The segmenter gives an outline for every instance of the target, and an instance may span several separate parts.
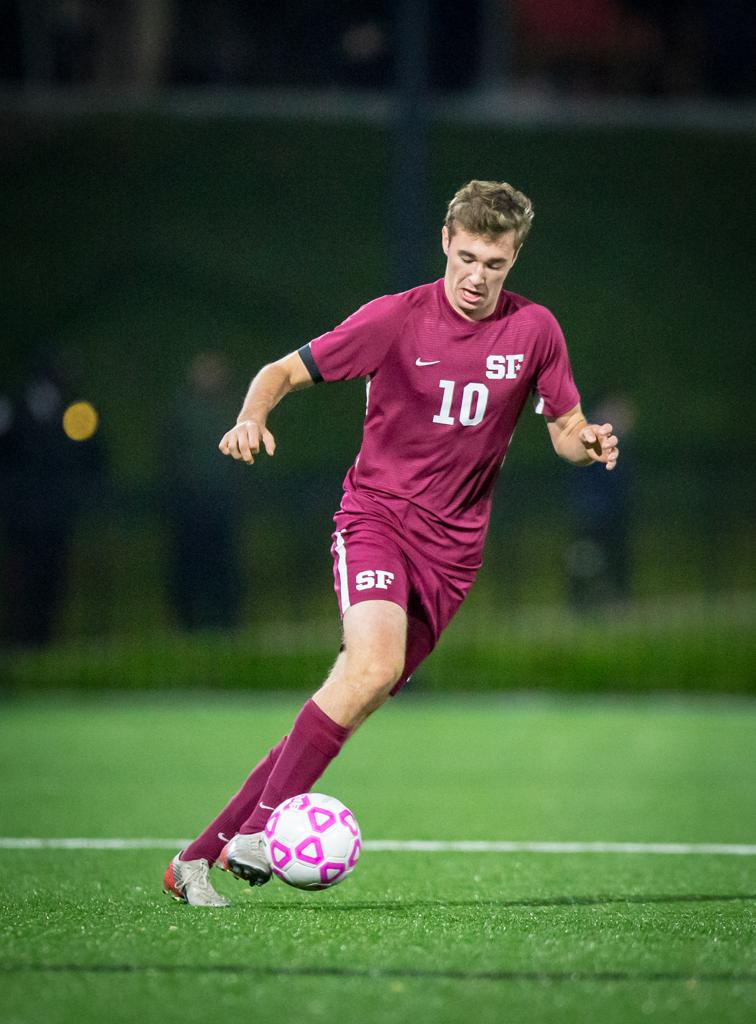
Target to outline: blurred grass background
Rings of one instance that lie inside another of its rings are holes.
[[[560,608],[533,608],[503,619],[482,618],[472,601],[461,611],[430,659],[420,667],[409,686],[413,692],[548,689],[565,692],[649,693],[658,690],[683,690],[729,694],[748,694],[754,691],[754,599],[748,595],[707,602],[649,602],[621,615],[594,615],[588,620],[570,615]],[[14,691],[101,690],[134,692],[164,687],[185,690],[299,690],[313,686],[329,669],[340,641],[335,614],[330,622],[273,621],[232,636],[215,632],[93,641],[66,642],[38,651],[15,651],[6,662],[7,679]]]

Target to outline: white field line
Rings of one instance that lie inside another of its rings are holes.
[[[680,843],[496,841],[374,840],[367,840],[364,844],[365,851],[382,852],[449,852],[472,853],[623,854],[699,855],[756,856],[756,845],[744,844]],[[33,850],[40,849],[85,850],[181,849],[189,844],[190,839],[128,838],[24,838],[0,837],[0,850]]]

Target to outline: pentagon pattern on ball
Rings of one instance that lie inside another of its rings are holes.
[[[353,871],[361,852],[361,837],[358,824],[351,811],[335,798],[325,795],[312,793],[299,795],[282,802],[272,813],[264,831],[266,849],[273,873],[287,884],[302,889],[315,891],[331,887],[346,878]]]

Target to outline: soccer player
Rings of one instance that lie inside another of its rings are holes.
[[[368,398],[361,449],[347,476],[333,536],[334,579],[343,625],[342,648],[326,680],[302,708],[289,733],[257,765],[237,793],[195,841],[173,859],[164,878],[165,892],[192,905],[223,906],[228,903],[214,890],[207,875],[212,864],[258,886],[272,875],[261,838],[271,811],[286,798],[310,790],[351,734],[391,695],[397,692],[431,651],[468,592],[479,569],[490,513],[493,488],[518,418],[531,393],[544,416],[555,452],[576,467],[599,463],[612,471],[619,453],[611,424],[588,424],[582,412],[561,329],[548,309],[503,288],[530,228],[534,213],[530,199],[507,183],[473,180],[460,189],[450,202],[440,238],[447,262],[443,279],[367,303],[336,328],[259,371],[250,386],[235,426],[220,440],[220,452],[251,465],[262,448],[272,457],[276,443],[267,425],[270,412],[288,393],[320,383],[366,377]]]

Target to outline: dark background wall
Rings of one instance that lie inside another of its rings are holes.
[[[292,5],[272,18],[266,5],[185,0],[0,0],[0,259],[0,531],[2,636],[25,680],[57,679],[63,651],[124,642],[136,658],[155,640],[162,652],[151,669],[120,673],[129,686],[161,682],[169,639],[201,635],[172,677],[181,682],[201,658],[212,663],[229,634],[259,638],[280,623],[279,654],[312,622],[335,621],[328,548],[342,478],[358,447],[364,403],[362,383],[322,386],[289,398],[271,417],[279,454],[248,469],[217,455],[218,436],[233,422],[249,379],[260,366],[328,329],[368,299],[442,274],[439,228],[449,196],[470,177],[507,179],[533,197],[536,225],[508,285],[551,308],[565,329],[587,412],[616,421],[623,439],[618,473],[576,472],[555,459],[540,418],[525,412],[500,479],[485,567],[450,637],[490,636],[525,615],[507,662],[559,634],[569,652],[575,622],[584,630],[586,680],[600,678],[590,667],[593,617],[634,633],[635,653],[646,660],[656,624],[688,623],[670,642],[688,667],[666,676],[710,685],[718,669],[697,670],[716,649],[724,686],[733,663],[753,686],[753,655],[745,640],[754,605],[752,389],[756,254],[750,184],[756,171],[754,17],[737,5],[651,4],[624,0],[554,6],[535,0],[481,0],[464,8],[441,0]],[[100,418],[89,440],[70,440],[63,431],[63,412],[78,399],[91,403]],[[606,663],[617,679],[633,658]],[[114,675],[116,654],[93,674]],[[658,635],[653,664],[667,655]],[[521,677],[539,682],[543,666]],[[507,675],[500,660],[490,679]]]
[[[18,392],[40,347],[70,353],[78,368],[77,390],[96,405],[109,472],[80,511],[74,573],[97,563],[96,586],[72,593],[62,632],[117,630],[126,622],[171,621],[160,587],[164,522],[160,511],[171,463],[206,459],[164,430],[195,352],[221,350],[232,362],[227,401],[233,417],[249,378],[263,363],[304,343],[392,284],[387,132],[378,128],[261,122],[187,123],[173,117],[81,117],[6,122],[3,257],[2,377],[8,394]],[[438,231],[447,198],[468,176],[506,177],[533,196],[537,212],[533,233],[509,284],[555,311],[567,334],[578,381],[589,411],[606,392],[622,393],[635,403],[638,418],[627,448],[633,507],[633,595],[753,587],[755,566],[750,545],[754,440],[739,428],[747,411],[756,292],[748,190],[742,186],[755,168],[756,142],[749,136],[672,131],[441,127],[432,132],[427,212],[433,227],[422,255],[428,280],[443,273]],[[236,470],[245,573],[266,580],[267,602],[318,602],[327,594],[329,525],[341,478],[358,446],[364,396],[361,384],[322,387],[290,398],[272,419],[281,446],[275,460]],[[504,471],[483,584],[504,601],[562,600],[565,592],[564,552],[572,471],[556,462],[539,419],[526,412]]]

